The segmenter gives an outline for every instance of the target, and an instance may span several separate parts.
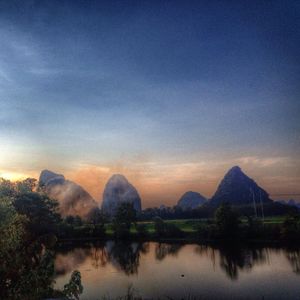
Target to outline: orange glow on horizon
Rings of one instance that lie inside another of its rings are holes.
[[[7,180],[14,181],[12,182],[23,180],[29,177],[33,177],[27,174],[14,172],[0,172],[0,178],[3,178]]]

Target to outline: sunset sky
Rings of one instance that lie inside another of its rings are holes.
[[[271,194],[300,193],[300,1],[58,1],[0,1],[0,176],[14,180],[28,176],[38,177],[41,170],[46,168],[61,173],[81,184],[98,200],[102,199],[103,186],[112,173],[123,173],[141,194],[144,207],[163,204],[173,205],[186,190],[197,191],[208,197],[212,195],[225,172],[233,165],[238,165]]]

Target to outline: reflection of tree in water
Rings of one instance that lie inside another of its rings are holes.
[[[158,260],[163,260],[167,255],[171,255],[176,256],[181,248],[182,246],[182,244],[172,244],[160,243],[155,245],[155,258]]]
[[[219,252],[219,261],[221,269],[224,270],[226,274],[230,279],[234,280],[238,279],[239,271],[245,270],[250,271],[254,265],[259,264],[265,264],[268,257],[268,250],[265,248],[244,248],[236,245],[234,246],[223,246],[219,248],[215,248],[208,246],[197,246],[196,251],[200,256],[205,255],[210,258],[214,266],[216,261],[216,253]]]
[[[121,270],[127,275],[134,274],[138,273],[139,262],[141,253],[146,253],[149,251],[149,247],[148,243],[136,243],[116,242],[110,241],[112,242],[107,242],[105,247],[108,255],[109,260],[116,268]]]
[[[266,262],[268,255],[267,249],[263,248],[259,249],[249,248],[242,248],[238,247],[228,247],[220,248],[220,266],[232,280],[238,279],[239,271],[244,270],[250,271],[255,264],[262,264]]]
[[[286,252],[286,256],[292,267],[293,271],[294,272],[299,275],[300,275],[300,250],[298,249],[287,249]]]
[[[91,248],[91,252],[92,266],[96,268],[97,270],[97,268],[106,266],[106,265],[108,261],[108,256],[104,243],[98,243],[93,247]]]
[[[205,256],[204,255],[209,258],[212,262],[213,266],[213,269],[215,269],[216,257],[216,250],[213,248],[209,246],[205,245],[199,245],[195,247],[195,252],[201,256]]]

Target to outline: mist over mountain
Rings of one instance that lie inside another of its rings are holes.
[[[197,192],[189,191],[184,194],[181,197],[178,201],[177,206],[178,207],[182,208],[184,210],[190,209],[194,209],[200,206],[206,202],[207,200],[206,198],[199,193]]]
[[[77,215],[83,218],[88,217],[89,212],[94,208],[98,206],[97,202],[93,199],[91,195],[79,185],[72,181],[66,180],[64,176],[53,172],[48,170],[43,170],[40,175],[39,180],[39,186],[44,188],[46,193],[52,198],[57,200],[59,203],[59,210],[62,216],[73,215],[73,216]]]
[[[269,197],[268,193],[263,189],[257,185],[255,181],[247,176],[238,166],[234,166],[227,172],[218,187],[210,202],[211,205],[217,206],[225,202],[229,203],[233,205],[246,205],[253,204],[254,200],[258,203],[271,203],[272,201]]]
[[[102,208],[103,212],[109,215],[113,215],[120,204],[125,202],[132,203],[134,208],[137,212],[141,212],[141,199],[135,187],[131,184],[128,181],[123,175],[119,174],[114,174],[108,181],[106,185],[103,193],[103,197]]]

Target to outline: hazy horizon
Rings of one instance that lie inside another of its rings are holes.
[[[236,164],[270,194],[300,194],[300,103],[299,99],[300,65],[300,42],[299,1],[250,2],[234,1],[230,2],[172,1],[153,2],[141,1],[124,2],[98,1],[54,1],[42,3],[35,1],[0,1],[0,32],[2,41],[0,48],[0,177],[14,180],[29,177],[38,177],[41,170],[48,169],[60,173],[80,184],[99,202],[102,198],[103,187],[110,176],[115,173],[124,174],[140,193],[144,207],[174,204],[185,191],[194,190],[210,198],[228,169]],[[271,197],[277,199],[299,199],[299,197]]]

